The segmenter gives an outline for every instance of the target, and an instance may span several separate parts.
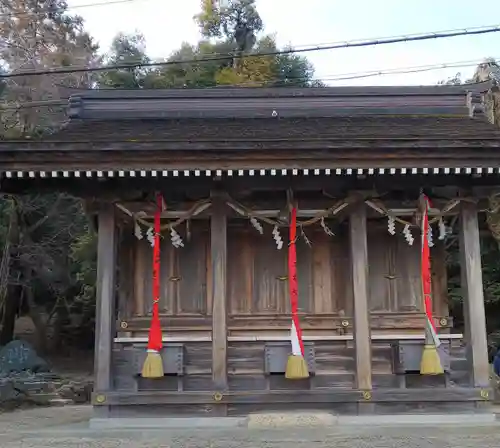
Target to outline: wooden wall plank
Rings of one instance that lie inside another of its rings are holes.
[[[185,242],[184,247],[178,248],[173,248],[176,252],[178,265],[178,274],[179,278],[177,296],[177,308],[179,314],[206,314],[207,301],[206,262],[205,264],[206,257],[208,233],[198,227],[192,226],[190,240]]]
[[[337,286],[338,274],[334,269],[332,258],[332,239],[323,232],[315,239],[315,243],[312,249],[313,277],[313,292],[312,296],[314,300],[313,309],[314,314],[332,313],[337,310],[335,287]]]
[[[161,282],[160,311],[162,315],[208,315],[209,282],[207,280],[207,265],[209,237],[208,228],[208,221],[200,221],[191,227],[191,240],[187,241],[181,229],[178,230],[184,239],[184,247],[178,248],[173,247],[167,234],[161,243]],[[135,293],[134,308],[136,316],[144,316],[151,312],[152,276],[152,249],[148,241],[144,239],[135,241],[134,289]]]
[[[332,278],[335,282],[332,288],[336,294],[337,310],[342,316],[353,316],[353,298],[352,275],[350,257],[349,238],[349,234],[347,226],[343,226],[338,229],[338,234],[334,239],[332,249],[333,253],[332,258],[332,267],[333,273]]]
[[[125,321],[134,314],[134,302],[133,298],[134,288],[134,255],[135,237],[126,229],[124,234],[122,228],[120,243],[117,248],[118,282],[118,319]]]
[[[281,250],[277,249],[274,239],[268,234],[262,235],[256,234],[255,230],[244,225],[232,225],[229,232],[228,249],[230,262],[228,273],[228,290],[232,315],[257,314],[281,315],[290,313],[287,276],[287,257],[286,242],[288,238],[286,228],[280,231],[285,244]],[[348,265],[346,266],[348,250],[347,245],[340,238],[327,236],[322,229],[310,229],[307,235],[311,242],[311,247],[300,237],[297,242],[297,265],[299,285],[299,310],[309,315],[329,313],[335,313],[339,303],[343,307],[348,306],[350,289]],[[247,299],[251,296],[251,302]]]
[[[253,247],[250,229],[238,227],[228,228],[228,292],[229,310],[230,314],[251,314],[253,310],[252,304],[254,268],[254,258]]]
[[[263,375],[264,373],[265,342],[253,342],[239,343],[231,342],[228,346],[228,373],[232,375]]]
[[[206,283],[207,287],[206,288],[207,294],[206,298],[207,302],[206,310],[207,308],[207,315],[210,316],[212,315],[213,305],[213,285],[212,281],[213,277],[212,274],[211,251],[211,235],[209,231],[207,238],[207,249],[205,254],[206,276]]]
[[[414,243],[410,246],[402,236],[398,234],[394,236],[388,235],[394,242],[395,250],[396,254],[395,259],[395,268],[394,270],[396,278],[394,282],[396,287],[393,303],[392,311],[399,311],[403,312],[412,311],[423,311],[421,272],[421,247],[419,235],[414,235],[415,239]]]
[[[433,308],[434,313],[439,316],[449,316],[448,288],[448,280],[446,260],[446,251],[445,242],[438,240],[431,251],[432,286]]]
[[[184,343],[184,352],[185,374],[189,376],[196,375],[204,375],[211,378],[212,368],[212,344],[209,342],[202,342],[194,343]]]
[[[134,305],[135,303],[134,311],[137,316],[142,316],[146,314],[144,281],[147,274],[146,264],[147,264],[145,248],[144,244],[141,244],[141,241],[137,240],[134,246],[135,259],[134,266]]]
[[[414,232],[415,242],[410,246],[401,234],[391,235],[384,229],[367,227],[370,236],[368,243],[370,306],[371,312],[423,312],[423,305],[421,289],[421,280],[420,263],[421,251],[418,232]],[[433,274],[433,293],[435,297],[435,313],[445,316],[449,313],[447,304],[446,263],[444,248],[439,240],[431,253],[431,263]]]
[[[371,312],[390,311],[391,293],[390,282],[395,281],[390,278],[395,273],[391,271],[389,259],[389,253],[391,249],[391,240],[383,233],[377,229],[372,230],[368,227],[369,236],[368,241],[368,271],[369,293],[369,307]]]
[[[275,242],[270,235],[257,235],[253,238],[254,250],[254,259],[253,270],[254,274],[253,281],[253,311],[260,313],[285,313],[289,308],[287,272],[286,253],[286,246],[281,250],[277,250]]]
[[[168,238],[161,239],[161,287],[160,308],[162,314],[171,315],[176,315],[179,313],[177,295],[178,297],[178,282],[176,281],[178,277],[177,256],[177,252]]]
[[[286,252],[287,229],[281,231],[285,244],[281,251],[277,249],[268,227],[262,236],[245,220],[238,219],[231,222],[228,231],[228,273],[227,284],[228,309],[230,316],[281,316],[289,314],[290,309],[288,293]],[[327,236],[319,225],[306,229],[307,235],[313,244],[310,248],[300,237],[297,244],[298,252],[299,308],[308,316],[335,314],[348,317],[353,315],[352,281],[347,233],[347,226],[339,225],[335,230],[336,236]],[[184,229],[178,229],[185,241],[185,247],[176,249],[171,244],[168,236],[162,240],[161,285],[162,289],[161,302],[162,314],[172,316],[210,315],[212,311],[212,269],[209,242],[208,221],[198,220],[191,225],[191,241],[186,241]],[[417,242],[409,247],[401,234],[390,236],[385,228],[377,228],[370,220],[368,224],[369,306],[372,313],[421,312],[419,259],[420,253]],[[134,280],[133,315],[144,316],[150,312],[152,252],[147,240],[134,240]],[[442,262],[433,249],[432,259],[435,306],[440,308],[439,315],[447,315],[446,296],[445,276],[437,275],[437,270],[443,271]]]
[[[313,283],[314,279],[313,274],[313,247],[319,244],[319,232],[309,231],[307,236],[311,242],[311,247],[300,236],[296,243],[297,255],[297,268],[298,290],[298,308],[299,312],[311,313],[315,313],[315,301]],[[286,306],[284,310],[290,310],[289,288],[286,288]],[[286,258],[288,261],[287,246],[283,246],[286,253]]]

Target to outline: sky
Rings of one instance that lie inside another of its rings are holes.
[[[498,8],[498,1],[482,0],[479,7],[474,2],[463,0],[310,0],[257,0],[257,7],[265,25],[265,33],[274,33],[280,46],[291,45],[296,48],[348,41],[495,25],[500,23],[492,12]],[[305,54],[315,68],[315,78],[320,79],[331,85],[419,85],[434,84],[459,72],[466,78],[473,74],[475,63],[486,57],[500,58],[500,32],[485,35],[469,36],[357,48],[318,51]],[[201,38],[193,17],[200,10],[200,0],[133,0],[127,3],[84,7],[103,0],[68,0],[70,11],[84,17],[87,31],[99,42],[102,51],[106,50],[117,33],[141,32],[146,37],[147,53],[154,59],[165,59],[184,42],[194,44]],[[346,74],[361,74],[368,71],[380,71],[458,62],[471,66],[442,69],[416,73],[394,74],[366,78],[334,80]]]

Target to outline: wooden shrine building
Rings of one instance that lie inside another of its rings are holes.
[[[0,142],[1,192],[64,191],[83,198],[90,213],[96,217],[98,236],[98,271],[94,409],[99,416],[157,417],[186,415],[217,416],[243,415],[258,411],[315,409],[350,414],[371,412],[384,413],[442,410],[459,411],[482,408],[491,398],[481,268],[479,230],[488,201],[500,185],[500,129],[491,123],[485,99],[493,86],[485,83],[465,86],[162,90],[112,90],[82,91],[70,97],[68,121],[61,130],[37,139]],[[444,374],[429,376],[419,374],[426,325],[420,268],[422,237],[418,221],[418,202],[422,192],[430,199],[428,243],[431,248],[433,321],[441,342],[439,349]],[[290,201],[297,209],[297,240],[298,313],[309,377],[295,381],[285,377],[287,358],[291,352],[290,329],[291,322],[287,262]],[[158,305],[163,341],[163,376],[153,379],[141,377],[153,307],[152,282],[155,194],[161,194],[160,287]],[[459,236],[465,329],[455,329],[448,305],[446,241]]]

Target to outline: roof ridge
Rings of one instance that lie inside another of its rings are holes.
[[[402,86],[351,86],[298,88],[290,87],[229,87],[221,86],[210,88],[184,88],[162,89],[68,89],[69,96],[75,98],[88,98],[105,100],[110,99],[126,99],[139,98],[143,99],[174,98],[182,99],[195,98],[264,98],[275,97],[279,98],[302,97],[327,97],[392,96],[463,95],[468,92],[485,92],[492,87],[492,81],[485,81],[480,83],[456,85]]]

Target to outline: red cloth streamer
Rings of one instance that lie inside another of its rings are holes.
[[[296,250],[296,226],[297,210],[294,206],[291,211],[289,237],[290,235],[290,240],[288,258],[288,273],[292,318],[296,331],[302,355],[304,357],[304,348],[302,338],[302,332],[299,321],[298,314],[298,289],[297,270],[296,263],[297,259]]]
[[[153,351],[160,352],[163,346],[162,341],[162,333],[159,315],[160,283],[160,243],[161,221],[161,214],[163,206],[163,199],[160,193],[156,193],[156,198],[157,206],[154,217],[154,236],[153,259],[153,277],[152,282],[153,302],[152,317],[149,331],[148,344],[147,349]]]
[[[434,338],[437,334],[436,329],[433,319],[432,312],[431,289],[432,291],[431,282],[430,249],[428,237],[429,227],[428,213],[430,206],[430,202],[427,196],[423,195],[424,207],[422,221],[422,246],[421,269],[422,284],[424,300],[425,312]]]

